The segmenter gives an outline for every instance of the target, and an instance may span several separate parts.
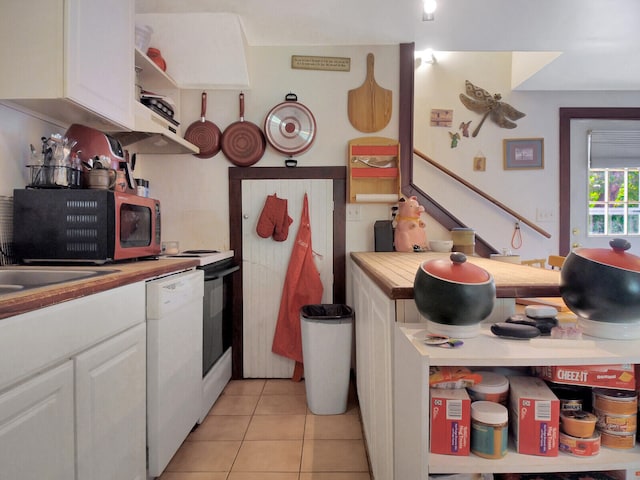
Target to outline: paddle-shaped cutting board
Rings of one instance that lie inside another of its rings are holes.
[[[351,123],[357,130],[367,133],[376,132],[382,130],[390,121],[392,109],[392,92],[379,86],[376,82],[374,76],[374,55],[370,52],[367,56],[367,70],[365,82],[359,87],[348,92],[348,116]]]

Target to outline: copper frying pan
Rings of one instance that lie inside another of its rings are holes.
[[[200,158],[210,158],[214,156],[220,151],[221,145],[221,130],[214,124],[206,119],[207,93],[203,91],[201,105],[201,116],[200,120],[193,123],[189,126],[185,133],[185,139],[199,148],[200,154],[193,155]]]
[[[266,140],[263,132],[258,126],[250,122],[244,120],[244,93],[239,93],[240,116],[240,120],[233,123],[227,127],[222,135],[221,144],[222,151],[225,155],[234,165],[244,167],[251,166],[261,159],[265,152],[266,144]]]

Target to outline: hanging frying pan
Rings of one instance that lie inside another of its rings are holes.
[[[263,133],[258,126],[250,122],[244,120],[244,94],[240,93],[239,97],[240,111],[240,120],[229,125],[222,134],[221,147],[224,154],[234,165],[244,167],[251,166],[261,159],[264,154],[266,146],[266,141]]]
[[[307,107],[297,101],[297,95],[290,93],[285,96],[285,101],[273,107],[266,117],[264,130],[268,141],[275,150],[290,156],[300,154],[308,150],[311,146],[314,140],[316,132],[316,124],[314,116]]]
[[[221,131],[214,123],[206,120],[207,93],[203,91],[201,103],[201,116],[200,120],[191,124],[187,129],[185,133],[185,139],[200,149],[200,153],[193,155],[200,158],[210,158],[214,156],[220,151]]]

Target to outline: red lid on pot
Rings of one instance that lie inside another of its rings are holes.
[[[640,272],[640,257],[625,252],[632,246],[627,240],[618,238],[612,239],[609,243],[612,249],[600,248],[579,248],[574,251],[575,254],[586,259],[610,266],[627,270]]]
[[[420,267],[428,274],[441,279],[455,283],[474,284],[480,284],[488,282],[491,280],[490,274],[482,268],[467,262],[466,254],[459,252],[452,252],[449,259],[437,259],[424,262]]]

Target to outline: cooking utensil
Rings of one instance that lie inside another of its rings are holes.
[[[468,263],[465,254],[458,252],[453,252],[448,259],[436,259],[423,262],[417,271],[414,282],[414,299],[419,312],[427,318],[430,332],[462,338],[474,336],[479,333],[479,323],[490,314],[493,308],[496,290],[493,278],[487,271],[475,265]]]
[[[291,156],[303,153],[311,147],[315,138],[316,132],[316,122],[314,117],[310,110],[304,105],[298,102],[296,94],[290,93],[285,96],[285,101],[272,108],[267,115],[264,128],[267,139],[270,145],[276,150],[280,152]]]
[[[210,158],[216,155],[221,150],[221,131],[215,123],[206,120],[207,97],[207,93],[203,92],[201,98],[201,116],[200,120],[193,123],[188,127],[185,133],[185,139],[200,149],[200,153],[193,155],[199,158]]]
[[[367,56],[367,73],[364,83],[359,87],[348,92],[348,115],[350,123],[359,131],[367,133],[376,132],[383,129],[389,122],[391,118],[392,108],[392,94],[391,90],[385,89],[377,84],[374,77],[374,55],[370,52]]]
[[[244,167],[251,166],[261,159],[264,154],[266,146],[266,140],[264,134],[260,128],[251,122],[245,121],[244,116],[244,93],[239,93],[239,100],[240,120],[233,123],[227,127],[222,135],[221,144],[222,151],[225,155],[234,165]]]
[[[577,248],[568,255],[562,267],[560,291],[564,301],[571,310],[583,319],[611,324],[637,323],[640,330],[640,257],[626,252],[631,246],[628,241],[619,238],[609,241],[611,249],[601,248]]]

